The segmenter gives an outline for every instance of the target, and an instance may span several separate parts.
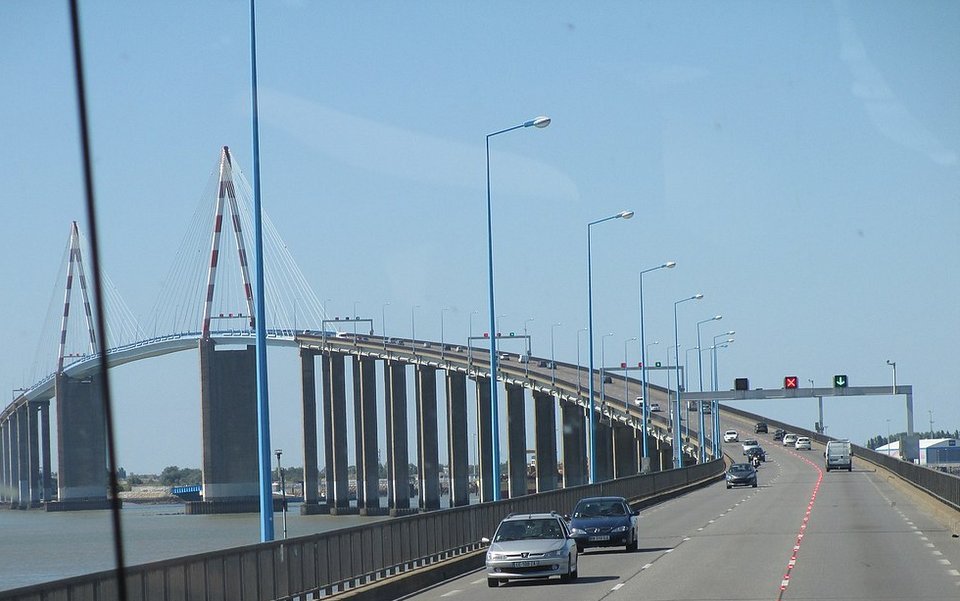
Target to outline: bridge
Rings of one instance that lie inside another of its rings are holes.
[[[639,390],[640,381],[609,367],[588,374],[582,366],[514,353],[502,354],[497,374],[490,374],[489,355],[472,345],[328,330],[324,314],[313,329],[268,325],[268,343],[299,349],[305,483],[303,511],[398,515],[389,523],[132,568],[132,589],[144,598],[196,598],[191,591],[213,591],[213,598],[283,598],[351,592],[382,581],[423,582],[394,576],[406,574],[469,572],[482,562],[481,540],[507,511],[569,510],[578,497],[590,494],[620,494],[649,507],[640,552],[626,561],[619,554],[587,553],[580,583],[571,587],[513,585],[529,597],[601,598],[613,592],[653,598],[695,598],[701,591],[718,591],[720,598],[769,598],[785,593],[822,599],[823,572],[852,582],[845,591],[893,592],[887,598],[949,598],[960,562],[950,529],[929,520],[923,501],[882,474],[895,474],[925,491],[949,511],[957,509],[960,493],[945,476],[856,450],[866,460],[851,477],[822,475],[815,452],[807,455],[774,447],[758,492],[724,494],[716,483],[724,468],[714,436],[703,436],[706,461],[698,464],[700,435],[684,426],[683,449],[674,449],[671,416],[654,413],[647,424],[624,390]],[[106,507],[105,444],[96,370],[102,361],[113,366],[199,348],[203,421],[203,498],[186,506],[193,513],[253,511],[257,504],[256,414],[251,347],[253,323],[228,331],[212,327],[218,315],[212,304],[217,270],[210,270],[201,322],[167,335],[146,337],[100,351],[91,337],[91,351],[70,362],[61,348],[57,370],[27,389],[0,413],[1,500],[16,508],[83,509]],[[503,483],[491,481],[494,437],[490,423],[490,378],[495,376],[505,391],[507,468]],[[468,381],[473,383],[480,470],[479,504],[469,505],[467,406]],[[589,380],[597,391],[597,484],[587,483]],[[439,594],[468,598],[491,594],[474,573],[443,584]],[[75,579],[81,599],[109,598],[111,573]],[[440,511],[438,445],[442,439],[449,449],[450,510]],[[58,403],[58,490],[51,490],[49,401]],[[388,499],[380,506],[377,433],[387,434]],[[730,391],[685,397],[698,400],[766,398],[783,392]],[[748,428],[757,417],[723,408],[723,427]],[[419,504],[410,506],[408,455],[415,445]],[[54,583],[7,595],[59,595],[73,584]],[[677,398],[668,388],[652,387],[648,401],[675,407]],[[230,205],[230,179],[220,179],[217,214]],[[538,460],[532,491],[527,478],[527,449],[533,447]],[[357,466],[356,505],[349,501],[347,465]],[[416,405],[415,440],[410,441],[406,407]],[[908,558],[909,577],[890,580],[889,575]],[[328,496],[321,500],[317,478],[322,460]],[[676,452],[684,453],[687,469],[670,469]],[[245,322],[252,313],[248,307],[226,317]],[[446,403],[447,423],[437,421],[440,398]],[[221,178],[230,174],[227,150],[221,158]],[[535,436],[528,442],[526,420],[533,414]],[[354,423],[347,423],[348,396],[354,401]],[[322,450],[316,424],[318,410],[323,414]],[[243,266],[241,227],[236,227],[238,255]],[[347,442],[351,428],[357,444],[349,457]],[[847,561],[863,554],[866,544],[871,561]],[[504,487],[503,501],[494,501],[494,487]],[[378,422],[377,404],[386,407],[384,424]],[[414,398],[409,399],[407,381],[413,380]],[[910,386],[901,386],[897,394],[911,395]],[[212,266],[220,253],[214,241]],[[820,444],[827,438],[809,431]],[[723,449],[735,460],[737,450]]]

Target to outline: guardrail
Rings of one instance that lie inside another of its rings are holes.
[[[492,535],[500,520],[509,513],[557,511],[562,513],[571,512],[578,498],[610,494],[636,500],[668,492],[721,475],[725,469],[723,461],[714,461],[682,469],[651,473],[487,503],[401,517],[385,521],[281,541],[258,544],[128,567],[126,579],[129,601],[261,601],[330,596],[482,548],[480,538]],[[117,599],[117,576],[113,570],[0,592],[0,601],[111,601]]]
[[[879,453],[868,448],[852,444],[853,455],[876,465],[896,474],[911,484],[929,494],[955,510],[960,510],[960,477],[928,468],[924,466]],[[769,425],[782,428],[788,431],[806,436],[823,444],[835,438],[804,429],[742,410],[721,405],[722,410],[754,421],[766,421]]]

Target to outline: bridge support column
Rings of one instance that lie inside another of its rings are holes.
[[[331,454],[327,459],[326,484],[327,501],[331,514],[350,514],[349,496],[346,408],[345,355],[341,353],[324,353],[324,385],[323,398],[325,433],[329,430],[330,436],[326,447]]]
[[[638,472],[637,467],[637,447],[635,433],[635,429],[627,424],[619,423],[614,425],[613,432],[613,440],[614,452],[613,457],[614,477],[619,478],[635,474]]]
[[[508,428],[508,493],[510,498],[526,495],[528,490],[527,479],[525,404],[525,391],[522,386],[514,384],[506,384],[507,402]]]
[[[25,402],[15,412],[17,424],[17,496],[16,503],[18,509],[26,509],[30,507],[30,490],[29,451],[30,442],[29,431],[29,415],[28,406]]]
[[[10,482],[10,458],[9,419],[2,419],[0,422],[0,503],[6,503],[11,500],[11,496],[10,492],[12,488]]]
[[[106,432],[100,380],[99,375],[76,380],[60,372],[56,377],[58,448],[58,502],[47,504],[47,510],[67,510],[108,509],[110,505],[107,496]],[[26,426],[19,435],[26,438]]]
[[[41,435],[41,442],[43,455],[42,460],[42,470],[41,483],[43,499],[45,503],[50,503],[52,499],[51,454],[50,422],[49,413],[49,400],[40,401]]]
[[[490,378],[476,377],[476,383],[478,434],[479,493],[481,502],[493,501],[494,485],[499,486],[499,482],[493,483],[492,448],[493,440],[491,422],[491,413]]]
[[[185,503],[185,513],[192,514],[255,512],[259,510],[259,474],[256,363],[255,347],[250,345],[240,350],[217,350],[214,341],[202,338],[199,343],[201,390],[202,466],[202,500]]]
[[[300,508],[301,515],[311,515],[320,513],[327,508],[319,505],[317,413],[316,386],[315,353],[308,349],[300,348],[301,374],[302,432],[304,467],[304,500]]]
[[[563,486],[567,488],[587,483],[586,462],[586,437],[584,409],[578,403],[564,402],[561,406],[563,452]]]
[[[410,506],[409,458],[408,451],[406,392],[406,367],[404,363],[393,361],[387,361],[384,370],[386,402],[387,463],[388,479],[388,505],[391,515],[397,515],[409,512]]]
[[[612,465],[613,459],[612,429],[609,422],[603,419],[602,415],[597,415],[596,424],[596,437],[597,435],[596,449],[597,455],[595,463],[596,472],[595,477],[595,482],[600,482],[612,479],[613,475]]]
[[[361,515],[378,515],[384,513],[380,506],[379,483],[379,456],[377,410],[376,369],[376,360],[369,358],[356,358],[354,362],[355,402],[355,411],[359,417],[358,427],[356,435],[358,451],[358,473],[357,477],[358,495],[358,505]],[[362,477],[359,469],[362,465]]]
[[[467,432],[466,375],[460,372],[446,371],[447,428],[450,498],[450,505],[453,507],[469,505],[469,440]]]
[[[42,494],[41,483],[41,476],[42,468],[40,462],[40,456],[41,446],[39,438],[40,433],[39,422],[40,407],[38,402],[27,402],[26,409],[28,424],[29,445],[28,452],[28,466],[29,500],[28,507],[33,508],[40,507]]]
[[[557,451],[556,428],[556,399],[548,393],[534,390],[533,394],[534,404],[535,428],[536,478],[536,487],[537,493],[557,489]]]
[[[417,417],[418,423],[417,432],[419,483],[419,505],[422,510],[436,510],[440,508],[439,493],[439,467],[438,444],[437,403],[436,368],[418,365],[416,369],[417,383]]]

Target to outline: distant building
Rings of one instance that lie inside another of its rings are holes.
[[[960,445],[957,444],[957,440],[952,438],[942,438],[938,439],[921,439],[919,442],[919,464],[935,466],[950,464],[960,465]]]
[[[897,458],[900,458],[900,441],[896,440],[876,448],[875,452]]]

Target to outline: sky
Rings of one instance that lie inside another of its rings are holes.
[[[674,302],[700,292],[705,298],[677,306],[680,347],[696,348],[697,323],[719,314],[723,320],[701,324],[702,344],[731,329],[736,341],[718,355],[721,389],[746,376],[754,388],[778,389],[787,375],[828,387],[834,374],[846,374],[852,386],[891,385],[896,361],[898,383],[913,385],[916,430],[960,428],[960,404],[952,374],[960,325],[960,5],[954,2],[449,2],[259,2],[257,28],[262,202],[291,254],[330,315],[361,314],[389,335],[429,338],[465,339],[472,313],[476,334],[488,323],[485,136],[546,114],[551,126],[513,131],[490,139],[496,307],[504,331],[530,331],[534,355],[549,356],[552,333],[557,359],[577,361],[577,331],[587,325],[587,224],[627,209],[635,218],[606,222],[592,228],[595,349],[612,363],[639,360],[638,272],[671,260],[678,267],[644,275],[644,330],[651,357],[665,362],[674,338]],[[80,3],[102,264],[133,313],[146,325],[225,144],[248,180],[252,175],[248,4],[237,0],[140,4],[104,0]],[[58,312],[64,294],[58,274],[72,219],[86,229],[67,3],[8,0],[0,5],[0,282],[0,382],[8,399],[32,382],[37,357],[55,358],[57,344],[37,340],[49,311]],[[112,375],[120,465],[139,473],[200,464],[198,359],[192,351],[117,368]],[[825,399],[826,433],[855,440],[906,429],[903,397]],[[299,466],[299,382],[295,352],[270,352],[272,439]],[[811,429],[817,418],[816,400],[741,402],[742,407]]]

